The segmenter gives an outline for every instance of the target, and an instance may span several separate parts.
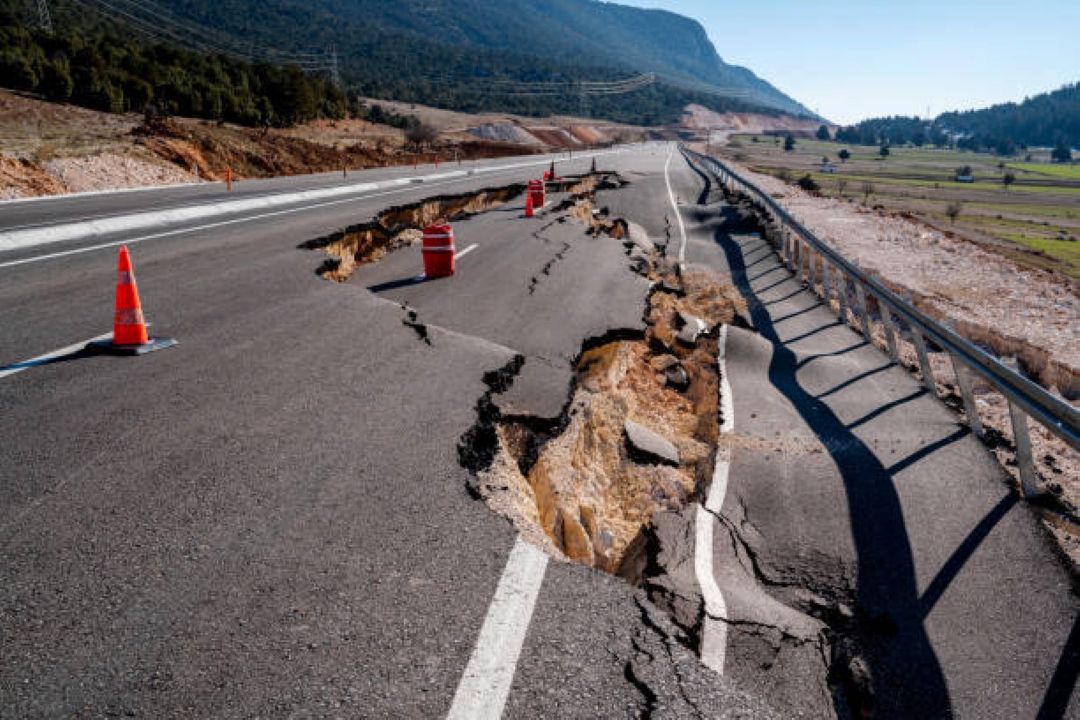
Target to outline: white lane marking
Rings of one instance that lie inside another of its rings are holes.
[[[203,187],[214,184],[220,184],[209,181],[193,180],[189,182],[175,183],[145,187],[117,188],[107,190],[87,191],[54,195],[15,198],[0,200],[0,209],[11,205],[56,200],[75,200],[106,195],[167,190],[174,190],[178,188],[186,188]]]
[[[271,194],[236,200],[221,201],[113,216],[106,216],[86,221],[64,223],[22,230],[0,231],[0,252],[65,241],[78,240],[120,232],[133,231],[224,215],[308,202],[349,195],[419,182],[430,184],[445,180],[469,177],[464,169],[434,174],[377,182],[368,182]],[[472,174],[488,174],[544,165],[544,160],[477,168]],[[620,151],[606,151],[584,156],[595,157]]]
[[[479,247],[478,244],[474,243],[454,255],[455,259],[459,259],[463,257]]]
[[[33,367],[41,365],[58,358],[75,353],[81,350],[89,343],[107,339],[112,337],[113,333],[109,332],[79,343],[67,346],[27,360],[0,367],[0,380]]]
[[[686,232],[684,222],[676,201],[671,182],[669,173],[671,161],[674,155],[676,147],[673,145],[665,164],[665,180],[671,204],[675,214],[680,232],[681,242],[678,259],[680,270],[685,263],[685,255],[687,240]]]
[[[501,717],[511,686],[520,654],[547,566],[549,556],[519,537],[515,541],[486,617],[474,650],[459,684],[447,717],[450,720],[496,719]]]
[[[11,261],[0,262],[0,269],[110,248],[128,244],[133,244],[147,240],[173,236],[279,216],[353,202],[357,202],[394,194],[410,191],[413,187],[400,187],[402,188],[355,197],[307,205],[300,207],[248,216],[190,227],[177,229],[134,238],[110,242]],[[483,171],[498,176],[524,167],[543,165],[547,163],[533,163],[510,166],[503,166]],[[426,184],[431,187],[437,187],[458,182],[461,178]],[[408,179],[398,179],[385,183],[389,185],[408,185]],[[603,153],[596,153],[596,157],[620,151],[610,151]]]
[[[698,505],[695,522],[695,573],[702,591],[705,607],[700,655],[704,664],[722,676],[725,668],[727,639],[727,607],[722,593],[716,581],[713,564],[714,553],[713,532],[716,517],[721,511],[727,490],[730,470],[730,456],[727,448],[718,448],[712,480],[705,505]],[[720,434],[726,434],[734,431],[734,414],[731,390],[726,371],[726,351],[727,325],[722,325],[720,332],[717,364],[720,377],[720,407],[721,417]]]

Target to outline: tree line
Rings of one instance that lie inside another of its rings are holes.
[[[1002,155],[1013,155],[1032,146],[1054,147],[1060,157],[1062,148],[1080,147],[1080,82],[1018,103],[1001,104],[980,110],[945,113],[932,120],[901,116],[868,119],[839,129],[836,134],[836,141],[864,145],[903,145],[951,147],[976,151],[990,151]]]
[[[63,101],[106,112],[141,112],[152,106],[163,113],[225,121],[252,126],[286,126],[319,118],[343,118],[349,110],[349,98],[327,78],[305,74],[298,67],[248,63],[228,57],[196,53],[162,44],[143,43],[106,28],[85,32],[68,30],[50,34],[22,25],[16,8],[9,2],[0,6],[0,86],[37,93],[50,100]]]

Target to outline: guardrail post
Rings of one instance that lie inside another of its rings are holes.
[[[882,320],[886,339],[889,356],[893,362],[899,363],[899,354],[896,336],[896,328],[893,320],[891,311],[887,305],[875,296],[881,311]]]
[[[1035,468],[1032,447],[1025,413],[1011,401],[1008,401],[1016,451],[1016,460],[1021,482],[1021,490],[1024,497],[1029,499],[1040,495],[1038,476]]]
[[[913,343],[915,346],[917,353],[924,386],[936,397],[937,393],[936,384],[932,370],[924,337],[918,328],[912,326],[911,330]]]
[[[836,265],[837,277],[838,313],[842,324],[847,325],[847,276],[843,269]]]
[[[822,296],[827,309],[831,312],[831,286],[829,276],[829,265],[824,255],[821,256],[822,280]]]
[[[1015,445],[1016,460],[1021,482],[1021,490],[1023,497],[1030,499],[1041,494],[1039,486],[1039,477],[1035,466],[1032,446],[1027,421],[1027,414],[1006,395]],[[1018,363],[1015,358],[1006,358],[1001,361],[1011,369],[1019,373]]]
[[[978,410],[969,373],[966,366],[959,360],[955,354],[950,353],[951,360],[963,403],[968,425],[977,438],[984,438],[984,430]]]
[[[860,281],[856,279],[855,284],[859,318],[862,331],[867,341],[870,345],[874,345],[873,338],[871,331],[871,324],[868,305],[864,286]]]
[[[810,290],[813,291],[812,264],[812,250],[809,243],[803,243],[800,261],[801,270],[805,277],[806,282]]]

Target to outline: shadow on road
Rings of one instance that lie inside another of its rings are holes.
[[[856,635],[874,681],[878,717],[951,718],[952,706],[942,669],[923,626],[923,607],[919,597],[912,552],[900,502],[892,476],[879,459],[823,401],[801,386],[796,373],[802,364],[778,336],[772,317],[747,278],[743,246],[727,233],[739,228],[742,223],[734,209],[728,208],[715,239],[725,253],[734,282],[747,303],[754,327],[774,347],[767,375],[772,385],[789,400],[804,422],[822,442],[839,470],[845,487],[851,530],[857,554],[857,597],[862,621]],[[862,342],[845,349],[811,358],[842,355],[866,344]],[[762,240],[748,240],[758,247]],[[914,395],[897,402],[913,400]]]
[[[378,294],[378,293],[385,292],[400,288],[424,283],[431,280],[422,274],[374,285],[367,288],[370,292]]]
[[[1037,720],[1056,720],[1065,716],[1075,689],[1080,668],[1080,615],[1075,621],[1044,698],[1037,715]]]
[[[100,357],[102,353],[86,348],[85,348],[66,354],[39,360],[24,361],[3,366],[0,366],[0,374],[10,371],[20,371],[43,366],[74,361],[96,357]]]

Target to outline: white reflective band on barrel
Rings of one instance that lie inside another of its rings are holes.
[[[141,309],[137,308],[126,308],[122,309],[117,309],[115,313],[115,323],[119,325],[139,325],[144,324],[144,318]]]
[[[455,245],[448,245],[446,246],[424,247],[423,246],[422,251],[426,253],[428,252],[439,253],[451,253],[456,252]]]

